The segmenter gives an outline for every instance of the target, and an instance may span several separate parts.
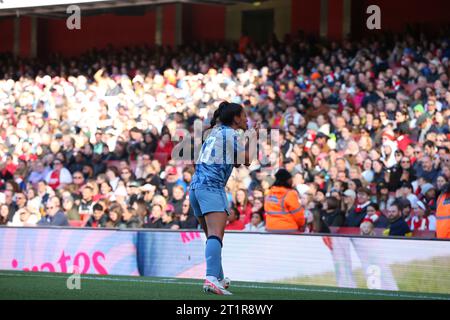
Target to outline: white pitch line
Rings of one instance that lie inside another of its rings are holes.
[[[271,286],[238,284],[234,284],[233,287],[240,288],[261,289],[287,291],[296,291],[307,292],[328,293],[361,295],[369,295],[383,297],[392,297],[418,299],[441,300],[450,300],[450,295],[448,298],[441,296],[409,295],[409,294],[394,292],[390,293],[371,291],[373,292],[362,291],[355,289],[343,289],[345,288],[333,289],[305,288],[297,287]],[[81,279],[85,279],[99,281],[128,282],[142,283],[165,284],[196,285],[195,286],[201,285],[197,282],[181,281],[177,279],[165,279],[157,280],[141,278],[133,279],[126,278],[124,279],[108,277],[103,276],[99,277],[95,277],[87,275],[81,275]],[[70,274],[66,277],[56,275],[36,273],[19,273],[15,274],[5,273],[0,273],[0,276],[15,277],[40,277],[56,279],[67,279]]]

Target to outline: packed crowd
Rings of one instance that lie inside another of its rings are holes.
[[[444,36],[428,38],[424,35],[396,35],[367,40],[326,43],[300,37],[279,42],[275,39],[266,45],[258,46],[251,43],[183,46],[175,50],[167,49],[134,48],[95,50],[72,60],[53,56],[44,61],[19,60],[7,55],[1,57],[0,76],[0,224],[16,226],[53,225],[74,225],[87,227],[188,229],[199,228],[188,201],[189,184],[194,172],[194,164],[171,159],[177,129],[192,130],[195,120],[201,120],[206,128],[215,109],[222,100],[243,104],[252,124],[260,120],[265,128],[280,130],[279,147],[267,144],[260,151],[259,158],[270,160],[235,169],[226,188],[232,205],[227,230],[264,231],[264,197],[274,180],[274,169],[282,166],[291,173],[307,218],[306,232],[322,232],[324,223],[332,233],[335,227],[355,227],[368,236],[378,228],[387,228],[400,221],[403,235],[416,230],[435,230],[436,200],[441,188],[450,180],[450,95],[449,78],[450,38]]]

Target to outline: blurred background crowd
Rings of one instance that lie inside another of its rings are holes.
[[[279,146],[266,144],[260,151],[259,158],[270,160],[234,170],[227,187],[231,207],[227,230],[265,231],[264,197],[273,182],[276,168],[283,167],[291,173],[307,222],[304,232],[323,232],[323,223],[331,233],[341,228],[370,235],[399,221],[407,225],[398,235],[435,230],[436,200],[442,188],[450,179],[450,95],[449,76],[450,40],[448,36],[427,36],[423,34],[385,35],[361,41],[323,42],[299,37],[281,42],[274,38],[266,45],[256,45],[247,40],[235,43],[184,45],[174,49],[141,47],[98,50],[70,59],[53,56],[43,61],[17,59],[5,54],[0,60],[0,224],[15,226],[45,225],[90,227],[196,229],[198,225],[189,205],[189,184],[195,170],[193,163],[171,159],[178,129],[193,130],[194,121],[199,120],[207,127],[215,109],[224,100],[243,104],[251,124],[261,121],[264,128],[280,130]]]

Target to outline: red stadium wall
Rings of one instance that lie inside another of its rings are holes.
[[[156,22],[156,7],[149,7],[146,12],[141,15],[135,16],[129,15],[105,14],[94,16],[82,16],[81,30],[67,30],[65,19],[38,18],[37,42],[38,55],[44,57],[52,53],[60,53],[65,56],[77,55],[93,48],[103,48],[109,44],[119,47],[146,44],[151,45],[155,44]],[[381,9],[382,31],[403,32],[409,23],[425,25],[425,30],[438,30],[441,26],[449,24],[450,0],[428,0],[425,5],[422,0],[397,1],[385,0],[351,0],[351,32],[355,37],[367,36],[374,32],[366,28],[367,6],[374,4],[379,5]],[[226,39],[226,7],[222,5],[212,5],[183,3],[181,7],[182,11],[181,36],[184,43],[191,41],[221,41]],[[291,21],[291,31],[294,35],[299,30],[303,30],[307,34],[320,35],[321,1],[299,0],[292,0]],[[332,39],[339,40],[343,34],[344,15],[343,10],[344,0],[328,0],[328,23],[327,36]],[[163,45],[174,45],[176,41],[177,21],[177,4],[172,4],[162,5],[162,25],[161,36]],[[12,52],[14,47],[14,17],[0,19],[0,27],[3,32],[0,35],[0,52]],[[31,45],[31,17],[21,16],[20,21],[19,55],[23,57],[30,56],[32,50]]]
[[[14,38],[14,20],[11,18],[7,18],[5,19],[1,19],[0,22],[0,30],[2,30],[2,32],[0,32],[0,52],[12,52],[13,48]]]
[[[110,44],[117,47],[147,44],[155,45],[156,21],[156,12],[155,7],[140,16],[125,16],[113,14],[105,14],[94,16],[81,16],[81,30],[67,30],[65,19],[58,19],[38,18],[37,32],[38,55],[44,57],[53,53],[59,53],[64,56],[78,55],[94,48],[103,48]],[[187,41],[208,41],[225,39],[225,6],[196,4],[182,4],[182,40]],[[172,46],[176,43],[176,4],[171,4],[162,6],[162,44]],[[24,57],[31,56],[31,17],[22,16],[20,20],[20,55]],[[1,30],[8,30],[0,35],[0,51],[12,52],[14,39],[14,18],[10,17],[0,21]]]
[[[381,9],[382,31],[404,32],[408,24],[420,24],[425,25],[425,30],[434,31],[450,23],[450,19],[448,13],[450,9],[450,1],[446,0],[429,0],[425,2],[422,0],[394,1],[390,0],[351,0],[351,32],[356,36],[363,36],[375,31],[366,29],[366,21],[368,17],[366,10],[370,5],[378,5]],[[299,30],[303,30],[307,34],[320,35],[320,27],[321,1],[293,0],[291,16],[292,20],[291,26],[291,30],[294,35]],[[343,12],[344,0],[328,0],[328,23],[327,36],[331,39],[342,39],[343,31],[344,16]]]
[[[20,46],[19,55],[22,57],[28,57],[31,53],[31,17],[22,17],[20,20]]]
[[[39,19],[38,38],[39,54],[44,55],[54,53],[60,53],[65,56],[76,55],[87,51],[92,48],[103,48],[110,44],[119,47],[146,44],[152,45],[155,41],[155,11],[151,10],[140,16],[122,16],[110,14],[106,14],[97,16],[82,17],[80,30],[70,30],[66,28],[66,19]]]
[[[307,34],[311,34],[318,35],[320,32],[320,1],[298,0],[292,0],[291,23],[291,30],[294,35],[300,30],[304,31]]]
[[[367,7],[371,5],[378,5],[381,10],[381,31],[404,32],[408,24],[421,24],[426,25],[425,30],[432,31],[437,31],[441,26],[450,25],[449,11],[450,9],[450,1],[446,0],[429,0],[427,1],[419,0],[399,1],[385,0],[352,0],[352,33],[360,36],[374,32],[366,28],[366,21],[369,15],[366,12]]]
[[[334,40],[338,40],[342,38],[343,34],[344,12],[343,14],[344,6],[344,0],[330,0],[328,7],[328,38]]]
[[[176,21],[176,6],[175,4],[172,4],[168,5],[164,5],[163,7],[163,11],[162,34],[162,45],[165,46],[173,46],[175,43]]]
[[[226,7],[219,5],[189,4],[183,4],[183,16],[182,20],[183,34],[183,42],[196,41],[223,41],[225,38],[225,27]]]

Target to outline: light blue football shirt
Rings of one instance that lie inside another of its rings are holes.
[[[205,141],[202,146],[198,160],[196,162],[196,169],[189,189],[197,189],[201,187],[208,187],[218,189],[224,188],[231,174],[237,159],[237,155],[244,151],[244,147],[237,131],[230,127],[224,125],[220,125],[212,129],[210,134]]]

